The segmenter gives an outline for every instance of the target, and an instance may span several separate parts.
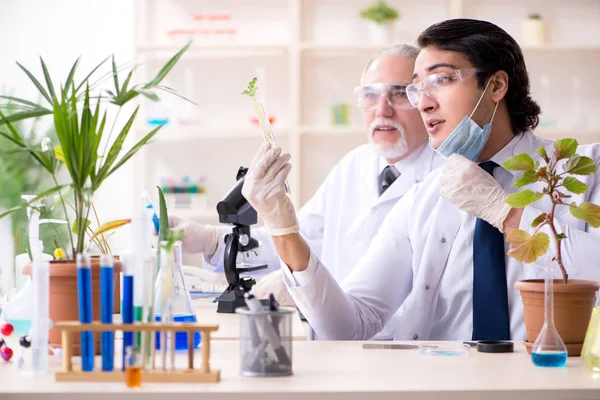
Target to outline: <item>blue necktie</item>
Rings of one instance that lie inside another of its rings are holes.
[[[473,245],[473,327],[472,340],[510,340],[510,330],[505,258],[505,244],[504,235],[497,229],[484,220],[477,218],[475,227]],[[478,165],[493,176],[493,169],[499,165],[491,161],[487,161]]]

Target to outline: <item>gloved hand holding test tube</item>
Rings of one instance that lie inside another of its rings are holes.
[[[263,134],[263,138],[265,142],[269,142],[275,145],[275,140],[273,131],[266,108],[264,102],[258,102],[256,98],[256,93],[258,89],[256,85],[257,79],[255,76],[249,83],[247,89],[242,92],[242,94],[248,95],[252,100],[255,107],[255,110],[260,127]],[[290,194],[289,186],[286,180],[285,185],[285,189],[286,193]]]

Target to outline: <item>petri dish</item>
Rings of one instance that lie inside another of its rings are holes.
[[[446,343],[425,343],[419,344],[419,354],[427,356],[451,357],[464,356],[468,356],[470,351],[470,346],[461,342],[453,343],[455,342],[448,342]]]

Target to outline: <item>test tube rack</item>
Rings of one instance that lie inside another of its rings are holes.
[[[94,322],[90,324],[83,324],[78,321],[65,321],[55,324],[54,329],[61,331],[62,353],[62,371],[55,372],[55,381],[125,382],[125,374],[117,364],[111,373],[102,371],[85,372],[74,368],[72,358],[72,335],[85,331],[91,331],[97,334],[101,332],[149,332],[153,339],[156,332],[171,332],[171,345],[174,349],[176,332],[187,332],[188,343],[187,358],[187,369],[166,369],[154,368],[154,362],[152,368],[142,368],[142,382],[168,382],[187,383],[220,382],[220,370],[210,370],[210,354],[211,332],[218,331],[218,325],[203,325],[192,323],[143,323],[125,324],[121,323],[105,324]],[[200,369],[194,369],[194,332],[201,332],[202,342],[201,348],[202,364]],[[142,351],[142,360],[146,359],[146,354]],[[150,348],[142,343],[142,349]]]

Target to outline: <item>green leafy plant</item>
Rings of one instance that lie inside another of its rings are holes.
[[[190,41],[164,65],[150,82],[135,85],[131,84],[135,67],[131,68],[125,80],[120,84],[119,75],[123,67],[118,68],[113,55],[111,71],[98,77],[98,71],[111,57],[106,58],[79,82],[74,81],[79,59],[75,61],[65,81],[57,89],[44,61],[40,57],[43,79],[38,79],[28,69],[17,63],[35,86],[45,101],[41,104],[10,96],[1,96],[19,106],[19,111],[9,115],[0,112],[0,135],[11,142],[20,150],[28,153],[35,162],[42,166],[52,179],[53,187],[39,194],[31,202],[14,207],[1,214],[0,218],[20,210],[32,203],[56,194],[60,194],[62,208],[73,234],[69,235],[72,257],[87,250],[86,235],[90,227],[90,213],[94,212],[92,200],[95,193],[107,179],[126,163],[159,132],[161,125],[152,130],[125,152],[123,147],[139,111],[139,106],[135,108],[113,142],[112,137],[122,107],[140,95],[151,101],[159,102],[158,91],[175,94],[174,90],[160,84],[190,46]],[[58,141],[57,147],[45,141],[37,148],[29,146],[13,124],[16,122],[51,114]],[[58,184],[57,171],[62,162],[69,175],[69,183]],[[96,90],[99,84],[107,78],[113,78],[114,90]],[[108,107],[117,108],[110,130],[106,129]],[[71,198],[75,221],[71,224],[67,207],[66,195]],[[105,140],[104,151],[100,151],[100,143]]]
[[[568,274],[562,262],[561,247],[561,241],[565,239],[566,235],[557,231],[554,221],[557,206],[564,206],[569,207],[570,214],[574,217],[583,221],[595,228],[600,227],[600,206],[589,202],[584,202],[578,205],[574,202],[569,202],[570,194],[583,194],[588,190],[588,186],[571,175],[590,175],[596,171],[596,165],[593,159],[575,154],[579,143],[574,139],[567,138],[553,142],[554,155],[548,155],[544,147],[538,148],[537,153],[544,162],[544,166],[527,154],[523,153],[510,158],[504,162],[504,167],[510,171],[524,171],[523,176],[515,181],[515,186],[519,188],[542,181],[543,185],[541,192],[526,189],[508,196],[506,201],[511,207],[522,208],[538,201],[545,196],[549,196],[551,203],[551,210],[542,213],[532,221],[532,227],[536,229],[532,235],[522,230],[513,230],[507,235],[506,239],[511,245],[508,255],[521,262],[532,263],[548,251],[550,240],[549,234],[540,231],[542,227],[548,226],[551,232],[556,245],[557,253],[551,259],[559,265],[565,284],[568,280]],[[562,166],[562,172],[558,172],[558,163],[562,160],[566,160]]]
[[[381,25],[395,20],[401,16],[397,11],[390,7],[383,1],[377,1],[370,7],[366,9],[361,12],[361,17],[365,19]]]
[[[269,141],[274,142],[274,138],[265,115],[261,110],[260,104],[258,102],[256,98],[256,94],[258,87],[256,86],[257,80],[255,76],[249,83],[247,89],[243,91],[242,90],[242,94],[249,96],[251,99],[255,108],[255,112],[261,129],[266,137]]]
[[[35,193],[51,188],[45,178],[45,170],[38,163],[31,163],[31,156],[5,138],[0,136],[0,208],[5,209],[16,207],[23,203],[21,195]],[[11,224],[15,253],[19,254],[28,250],[28,218],[25,210],[11,214]],[[40,228],[40,239],[57,247],[64,245],[62,241],[67,235],[64,226],[52,224],[42,224]],[[23,136],[27,146],[34,148],[41,146],[41,135],[37,134],[38,120],[34,119],[30,127],[25,127],[24,124],[18,122],[14,124],[15,129]],[[20,109],[11,102],[0,102],[0,109],[7,115],[11,115]],[[43,208],[41,219],[58,219],[57,211],[50,208]],[[56,133],[51,129],[44,133],[45,137],[56,139]],[[46,250],[50,250],[49,246]]]

